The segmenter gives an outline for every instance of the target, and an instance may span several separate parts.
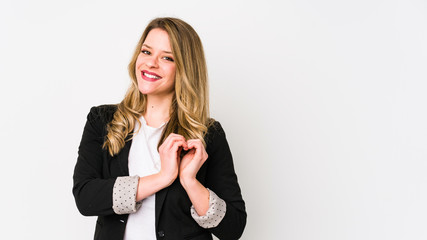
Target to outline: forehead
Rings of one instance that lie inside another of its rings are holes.
[[[143,45],[154,49],[165,51],[171,51],[171,48],[168,33],[164,30],[159,28],[155,28],[150,31],[147,36],[143,43]]]

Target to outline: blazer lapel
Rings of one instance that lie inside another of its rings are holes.
[[[160,215],[163,205],[165,199],[168,192],[169,187],[167,187],[157,192],[155,196],[155,219],[156,229],[157,229],[159,222]]]
[[[120,170],[124,177],[125,176],[129,176],[128,160],[130,148],[131,146],[132,140],[130,140],[126,142],[125,145],[121,151],[117,156],[117,157],[119,164]]]

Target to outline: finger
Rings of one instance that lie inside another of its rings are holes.
[[[185,141],[185,140],[179,138],[173,139],[172,139],[167,142],[168,143],[162,144],[162,148],[159,149],[159,153],[163,155],[164,154],[176,153],[180,147],[181,146],[186,144]]]
[[[180,155],[181,157],[182,148],[178,148],[177,154],[177,158],[180,159],[181,159]]]
[[[199,156],[203,159],[201,160],[206,161],[208,157],[208,155],[206,151],[205,147],[200,139],[196,139],[195,141],[192,141],[194,145],[193,146],[195,147],[197,151],[200,155]]]
[[[171,151],[176,151],[176,152],[185,144],[186,144],[184,140],[177,140],[174,142],[173,143],[170,148],[167,148]]]
[[[201,141],[202,140],[196,139],[191,139],[186,142],[190,145],[191,143],[192,148],[197,147],[201,148],[199,147],[202,145],[203,145]]]
[[[187,166],[194,158],[195,149],[192,149],[190,150],[186,153],[182,159],[181,165],[182,163],[183,167]]]
[[[174,140],[176,140],[177,136],[177,134],[175,134],[171,133],[163,142],[160,147],[159,150],[166,148],[170,148],[171,144],[173,144]]]
[[[174,144],[175,142],[180,141],[185,142],[185,138],[183,136],[176,134],[172,135],[172,134],[168,136],[168,137],[162,145],[164,144],[166,149],[170,149]]]
[[[197,139],[195,140],[190,140],[188,144],[190,149],[194,149],[195,151],[195,158],[203,160],[205,160],[204,156],[203,158],[204,147],[201,141]]]

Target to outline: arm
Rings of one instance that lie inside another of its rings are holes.
[[[210,194],[207,188],[206,188],[197,180],[196,176],[201,167],[204,163],[207,160],[208,156],[202,143],[199,139],[192,139],[187,141],[187,145],[183,150],[189,150],[182,159],[180,165],[179,175],[181,184],[187,193],[188,196],[193,205],[193,207],[199,216],[205,215],[209,208],[209,198]]]
[[[191,149],[181,160],[179,177],[180,175],[180,181],[188,196],[193,205],[191,207],[191,214],[194,220],[202,227],[207,229],[217,227],[224,217],[226,210],[226,203],[212,191],[204,187],[198,180],[196,176],[201,167],[205,162],[207,160],[208,156],[202,143],[199,139],[188,140],[188,146],[184,150]]]
[[[101,111],[99,107],[93,107],[87,117],[87,121],[83,133],[78,152],[78,157],[74,172],[73,179],[74,183],[73,188],[73,195],[74,195],[77,207],[82,214],[86,216],[105,215],[113,214],[112,203],[113,188],[116,178],[104,179],[102,175],[102,169],[103,153],[102,146],[104,138],[103,133],[103,129],[105,126],[101,116]]]
[[[179,174],[181,184],[186,191],[193,205],[191,209],[191,213],[196,222],[202,227],[208,229],[214,234],[221,239],[237,239],[242,235],[246,222],[246,218],[245,205],[241,195],[234,168],[230,150],[223,131],[220,124],[216,122],[207,136],[207,141],[209,156],[200,140],[188,140],[188,146],[184,150],[190,149],[181,161]],[[195,178],[197,173],[206,160],[207,171],[205,187]]]
[[[197,215],[201,216],[205,215],[209,208],[209,200],[210,194],[209,190],[202,185],[197,179],[191,179],[193,180],[188,180],[185,182],[181,179],[181,183],[193,205],[194,210],[196,211]]]
[[[113,209],[116,214],[127,214],[134,213],[139,210],[143,199],[170,185],[169,181],[159,173],[157,174],[149,175],[144,177],[134,176],[130,176],[118,177],[114,185],[113,192]]]
[[[238,239],[242,234],[246,224],[246,220],[247,216],[245,208],[245,203],[242,197],[241,192],[235,172],[231,152],[224,132],[221,126],[218,122],[214,123],[212,131],[209,134],[207,142],[208,147],[207,151],[209,155],[207,162],[207,173],[205,186],[213,191],[217,196],[225,201],[226,205],[226,210],[225,215],[217,227],[211,228],[209,230],[220,239]]]

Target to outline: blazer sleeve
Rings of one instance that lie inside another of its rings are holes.
[[[73,176],[73,193],[77,207],[81,214],[88,216],[96,216],[109,215],[114,213],[112,206],[113,205],[112,201],[113,189],[116,178],[104,178],[102,173],[103,165],[103,154],[105,154],[102,148],[105,132],[105,120],[102,107],[93,107],[87,117],[87,121],[85,125],[78,152],[78,157]]]
[[[209,188],[219,196],[222,199],[226,202],[226,212],[224,217],[218,225],[217,227],[211,228],[208,230],[220,239],[237,239],[241,237],[246,224],[247,214],[245,208],[245,203],[242,197],[236,173],[235,173],[232,156],[224,131],[219,122],[215,122],[212,127],[213,131],[209,132],[207,144],[208,161],[208,167],[205,187]]]

